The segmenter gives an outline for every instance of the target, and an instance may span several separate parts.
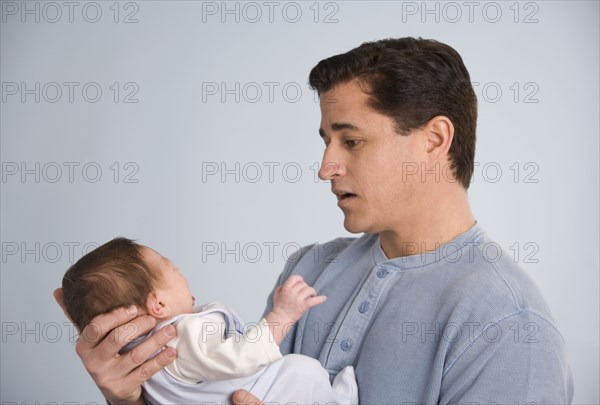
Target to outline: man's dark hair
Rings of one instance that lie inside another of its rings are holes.
[[[477,100],[471,83],[469,74],[460,56],[452,47],[434,40],[407,37],[398,39],[386,39],[374,42],[367,42],[348,52],[330,57],[319,62],[311,71],[309,77],[309,84],[320,96],[340,84],[357,79],[364,92],[370,96],[368,104],[370,108],[393,119],[398,133],[407,136],[413,130],[421,127],[434,117],[440,115],[448,117],[454,125],[454,137],[449,150],[449,161],[454,177],[468,190],[474,168],[477,110]]]

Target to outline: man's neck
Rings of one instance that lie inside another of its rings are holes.
[[[393,229],[380,232],[381,246],[388,259],[419,254],[437,249],[442,245],[450,241],[471,228],[476,222],[471,211],[466,191],[459,191],[452,193],[446,193],[443,200],[434,198],[420,205],[419,212],[404,219],[403,223],[396,225]]]

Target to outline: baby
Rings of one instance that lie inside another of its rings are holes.
[[[239,317],[224,305],[216,302],[200,307],[194,307],[195,298],[191,295],[186,278],[172,262],[155,251],[126,238],[115,238],[82,257],[65,273],[62,284],[66,310],[81,332],[94,317],[118,307],[138,306],[138,313],[146,313],[156,318],[158,325],[148,334],[132,341],[120,353],[125,353],[163,327],[175,323],[178,336],[167,344],[177,350],[177,359],[144,383],[144,398],[147,403],[158,404],[175,403],[179,404],[204,403],[218,404],[231,403],[231,394],[239,388],[246,389],[267,403],[358,403],[358,392],[353,369],[350,365],[341,371],[330,385],[328,372],[315,360],[306,356],[292,354],[282,357],[278,347],[286,336],[288,328],[300,319],[306,310],[325,301],[326,297],[320,296],[298,276],[292,276],[275,291],[272,311],[256,324],[245,328]]]

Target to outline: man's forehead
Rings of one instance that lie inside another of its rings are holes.
[[[345,99],[334,101],[330,103],[326,106],[322,106],[321,111],[320,133],[337,132],[344,130],[356,131],[362,127],[365,119],[364,116],[369,110],[361,103],[357,100],[349,99],[345,98]]]
[[[343,131],[350,132],[367,132],[395,126],[392,118],[374,109],[366,103],[367,97],[365,94],[362,102],[359,100],[354,101],[349,99],[339,101],[338,106],[333,106],[322,108],[321,113],[321,120],[319,129],[319,133],[321,137],[330,133],[334,133]]]

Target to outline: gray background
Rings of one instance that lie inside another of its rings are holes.
[[[320,116],[318,104],[306,84],[308,72],[320,59],[346,51],[365,41],[387,37],[416,36],[439,39],[458,49],[471,73],[480,105],[476,171],[469,193],[476,219],[538,283],[566,340],[567,352],[575,380],[575,403],[599,404],[598,106],[598,1],[476,2],[308,2],[240,3],[165,1],[44,3],[2,2],[1,55],[2,266],[1,271],[1,402],[102,402],[102,398],[74,353],[74,334],[51,296],[69,265],[89,249],[118,235],[135,238],[169,257],[183,269],[199,302],[218,300],[231,304],[247,321],[258,321],[267,295],[284,264],[301,245],[320,243],[344,234],[342,216],[327,185],[314,179],[323,148],[317,133]]]

